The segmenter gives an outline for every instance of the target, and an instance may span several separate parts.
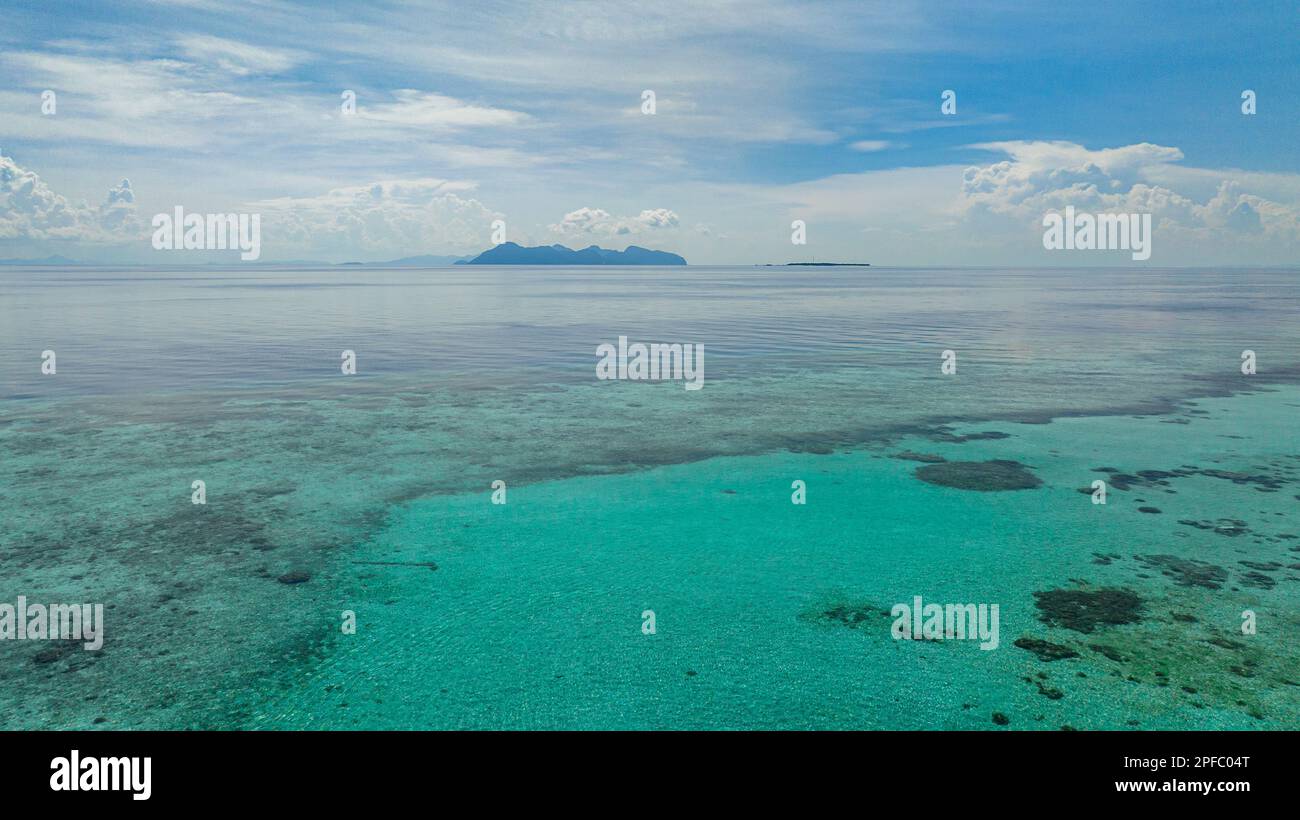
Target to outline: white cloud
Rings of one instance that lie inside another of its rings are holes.
[[[36,173],[20,167],[10,157],[0,156],[0,240],[68,241],[108,243],[129,241],[143,236],[135,208],[135,197],[129,181],[124,179],[109,190],[103,203],[93,207],[84,202],[73,202],[53,191]]]
[[[421,179],[380,181],[364,185],[336,188],[316,197],[288,197],[247,203],[242,209],[262,215],[262,238],[268,254],[283,258],[304,253],[347,259],[383,258],[428,253],[460,253],[481,250],[490,243],[491,223],[502,215],[465,194],[476,187],[470,182],[427,178]]]
[[[1184,167],[1181,149],[1144,143],[1093,150],[1078,144],[1024,142],[980,146],[1002,154],[979,166],[948,165],[886,169],[774,185],[682,183],[664,184],[641,194],[690,203],[692,213],[706,217],[712,231],[729,239],[722,243],[696,231],[673,234],[673,248],[695,263],[781,262],[816,255],[817,260],[866,260],[879,264],[1025,265],[1131,265],[1127,255],[1053,253],[1042,249],[1042,216],[1070,204],[1083,211],[1152,212],[1155,233],[1152,265],[1293,264],[1300,255],[1300,175]],[[807,247],[790,245],[790,222],[796,218],[807,221]]]
[[[647,209],[632,217],[615,217],[603,209],[583,207],[565,215],[560,223],[549,225],[550,230],[554,233],[567,236],[595,235],[608,236],[629,236],[664,229],[678,228],[680,221],[678,215],[671,210],[663,208]]]
[[[1184,159],[1180,149],[1146,143],[1095,150],[1069,142],[1002,142],[976,146],[1009,154],[1010,159],[964,170],[962,185],[965,208],[974,219],[991,213],[1032,225],[1047,212],[1071,206],[1091,212],[1150,213],[1164,237],[1188,238],[1188,234],[1223,235],[1225,239],[1244,239],[1246,234],[1261,233],[1287,242],[1300,238],[1300,202],[1275,202],[1250,192],[1228,172],[1219,172],[1215,194],[1202,201],[1151,180],[1169,175],[1161,173],[1165,167]]]
[[[470,104],[455,98],[439,94],[408,89],[394,91],[395,102],[369,105],[359,102],[356,117],[397,125],[423,128],[446,129],[477,127],[512,127],[523,123],[530,118],[522,112]]]
[[[267,112],[255,99],[226,90],[220,83],[197,72],[192,64],[171,59],[127,60],[70,54],[46,54],[31,52],[11,52],[0,56],[0,63],[26,79],[30,90],[50,88],[58,95],[58,115],[43,117],[31,93],[24,95],[11,91],[2,96],[8,112],[0,122],[0,136],[34,139],[83,140],[91,142],[176,149],[188,148],[210,143],[225,133],[238,133],[267,119]]]
[[[633,98],[645,87],[707,89],[756,87],[769,94],[783,89],[799,70],[786,58],[793,47],[802,65],[835,51],[892,52],[904,48],[928,51],[948,48],[946,38],[926,35],[940,29],[915,3],[890,0],[823,5],[778,0],[714,3],[672,0],[655,3],[611,2],[573,4],[530,2],[513,4],[507,14],[490,4],[469,4],[446,1],[400,7],[383,14],[359,15],[344,28],[349,37],[339,37],[338,48],[372,59],[397,59],[410,66],[482,82],[537,88],[628,93],[630,77],[653,79],[653,84],[634,87]],[[427,37],[427,21],[431,17],[438,19],[441,37]]]
[[[849,148],[855,151],[862,152],[876,152],[885,150],[893,146],[891,142],[882,140],[864,140],[853,142],[849,144]]]
[[[276,73],[282,72],[301,62],[305,58],[300,54],[289,50],[273,49],[213,36],[193,34],[179,38],[178,44],[185,54],[196,61],[239,76]]]
[[[79,141],[154,148],[164,151],[204,148],[275,153],[290,142],[298,146],[293,158],[312,150],[328,152],[341,142],[404,144],[406,153],[415,134],[433,138],[421,150],[441,149],[453,164],[521,166],[531,163],[529,154],[512,145],[495,145],[493,138],[531,122],[525,112],[469,102],[436,92],[406,89],[387,92],[359,90],[356,116],[342,116],[338,94],[327,100],[291,83],[249,76],[290,66],[292,57],[220,38],[191,37],[182,44],[187,59],[120,58],[80,52],[46,53],[29,51],[0,53],[0,69],[22,78],[27,90],[0,89],[0,139]],[[58,99],[58,115],[41,115],[40,91],[54,89]],[[448,136],[476,128],[477,145],[460,145],[445,140]]]

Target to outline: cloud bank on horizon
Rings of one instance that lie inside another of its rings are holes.
[[[489,246],[497,219],[520,244],[636,244],[679,252],[693,263],[741,264],[816,259],[903,265],[1127,264],[1127,254],[1065,258],[1043,251],[1041,219],[1050,210],[1151,213],[1156,265],[1300,263],[1300,54],[1293,10],[1276,4],[1189,9],[1186,4],[1093,3],[1085,20],[1034,5],[973,11],[944,2],[644,4],[377,4],[358,9],[276,0],[230,6],[198,0],[142,1],[55,15],[34,6],[8,9],[0,45],[0,258],[63,255],[92,262],[161,262],[149,244],[150,216],[172,210],[261,213],[263,259],[377,260],[422,254],[468,254]],[[807,246],[790,245],[792,220],[807,224]],[[1241,111],[1245,88],[1257,94],[1256,114]],[[955,114],[941,112],[941,93],[955,90]],[[654,91],[653,113],[646,113],[643,91]]]

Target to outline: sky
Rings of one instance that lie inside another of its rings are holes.
[[[470,255],[491,246],[496,219],[511,242],[623,248],[630,244],[678,252],[694,264],[753,264],[816,260],[896,265],[1300,265],[1300,3],[1262,2],[783,2],[368,2],[117,0],[113,3],[0,1],[0,259],[61,255],[86,262],[170,264],[239,261],[232,253],[156,251],[151,242],[153,215],[172,212],[261,214],[261,260],[378,261],[413,255]],[[1071,205],[1080,211],[1152,214],[1152,255],[1141,263],[1122,251],[1050,251],[1043,248],[1043,216]],[[806,244],[792,244],[794,221],[803,221]],[[1255,114],[1242,112],[1246,90],[1254,91]],[[955,113],[942,110],[944,91],[955,94]],[[654,113],[643,110],[645,91],[654,91]]]

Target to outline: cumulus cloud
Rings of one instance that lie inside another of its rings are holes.
[[[1262,234],[1285,240],[1300,238],[1300,204],[1274,202],[1246,190],[1226,171],[1213,196],[1203,201],[1152,181],[1170,176],[1163,169],[1184,159],[1180,149],[1146,143],[1096,150],[1068,142],[998,142],[975,146],[1005,153],[1010,158],[992,164],[966,168],[962,181],[963,202],[968,217],[979,222],[994,214],[1035,226],[1045,213],[1070,207],[1089,212],[1150,213],[1167,236],[1182,232],[1207,238],[1217,234]]]
[[[97,206],[72,201],[52,190],[39,175],[18,165],[10,157],[0,156],[0,240],[53,240],[114,243],[133,240],[143,235],[135,207],[135,197],[129,181],[125,179],[109,190],[103,202]]]
[[[262,215],[263,243],[277,256],[292,252],[308,252],[355,258],[363,256],[402,255],[437,252],[458,253],[484,249],[490,242],[492,221],[502,216],[466,194],[476,186],[469,182],[424,178],[420,179],[380,181],[364,185],[336,188],[316,197],[287,197],[249,203],[243,208]]]
[[[679,216],[671,210],[663,208],[642,210],[639,215],[630,217],[617,217],[602,209],[584,207],[564,215],[561,222],[548,226],[553,233],[571,236],[581,235],[624,236],[678,227],[680,222]]]

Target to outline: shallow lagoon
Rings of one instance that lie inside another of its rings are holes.
[[[0,553],[8,601],[18,596],[106,603],[107,636],[103,651],[45,654],[31,642],[4,642],[0,723],[7,727],[737,727],[992,728],[998,711],[1012,728],[1277,728],[1300,723],[1295,648],[1300,548],[1296,279],[1290,271],[822,271],[688,270],[285,271],[150,273],[76,270],[0,272],[0,339],[7,353],[0,377]],[[620,336],[706,345],[706,387],[595,381],[595,346]],[[983,653],[974,642],[893,641],[888,609],[911,598],[1001,605],[1001,647]],[[1034,591],[1130,589],[1142,599],[1140,621],[1081,632],[1043,622]],[[922,482],[909,452],[957,462],[1018,461],[1043,483],[1038,488],[985,492]],[[1105,466],[1123,476],[1102,507],[1083,492]],[[1079,655],[1049,662],[1012,642],[1023,637],[1067,647]],[[1223,571],[1218,589],[1187,582],[1207,565]],[[339,350],[358,350],[358,376],[339,374]],[[59,374],[39,376],[39,352],[58,350]],[[1259,352],[1259,375],[1239,374],[1239,352]],[[958,351],[958,374],[940,375],[941,350]],[[189,504],[192,479],[207,481],[208,505]],[[510,503],[492,506],[490,483],[506,480]],[[1240,634],[1242,610],[1257,612],[1258,635]],[[790,504],[792,480],[807,482],[807,505]],[[356,635],[338,631],[343,609],[357,613]],[[642,610],[656,611],[657,634],[641,634]]]

